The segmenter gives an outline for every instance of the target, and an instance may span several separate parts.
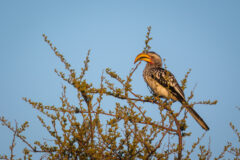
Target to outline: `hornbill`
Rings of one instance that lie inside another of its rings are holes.
[[[189,106],[185,99],[185,96],[183,91],[179,85],[173,74],[167,70],[163,68],[162,67],[162,62],[161,57],[156,53],[151,51],[146,53],[143,52],[138,55],[135,59],[134,64],[138,61],[146,61],[147,63],[143,72],[143,77],[148,86],[151,90],[154,96],[157,96],[162,97],[167,99],[171,99],[174,101],[179,101],[199,124],[204,130],[209,130],[209,128],[205,122],[191,106]]]

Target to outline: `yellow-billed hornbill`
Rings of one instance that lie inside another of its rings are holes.
[[[154,52],[150,51],[152,52],[143,53],[145,52],[139,54],[135,59],[135,63],[140,60],[145,61],[147,62],[146,66],[143,72],[143,75],[144,79],[148,86],[151,90],[154,95],[168,99],[172,99],[174,101],[179,101],[199,124],[203,129],[208,130],[210,129],[204,121],[193,108],[188,105],[187,104],[184,93],[178,83],[173,74],[162,67],[162,61],[160,56]]]

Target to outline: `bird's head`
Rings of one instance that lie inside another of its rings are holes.
[[[136,63],[138,61],[145,61],[149,64],[158,65],[158,66],[162,66],[162,60],[160,56],[156,53],[151,51],[150,51],[146,53],[144,52],[143,52],[138,55],[137,56],[135,59],[134,63]]]

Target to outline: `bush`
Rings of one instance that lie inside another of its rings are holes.
[[[38,152],[42,153],[42,159],[138,159],[189,159],[194,152],[198,152],[199,159],[210,159],[212,155],[210,148],[206,145],[200,145],[200,141],[204,138],[205,133],[192,144],[188,149],[183,142],[183,138],[191,136],[191,132],[187,131],[187,113],[182,107],[177,110],[172,110],[171,107],[173,103],[171,100],[163,101],[157,97],[140,95],[134,92],[132,88],[132,77],[141,62],[136,65],[131,71],[126,78],[123,78],[109,68],[105,69],[105,74],[118,82],[120,87],[113,83],[102,74],[100,81],[100,86],[96,87],[85,79],[85,75],[88,70],[90,50],[88,52],[84,64],[80,74],[77,73],[59,52],[55,46],[49,41],[47,36],[43,35],[45,42],[49,45],[53,52],[61,61],[64,65],[67,73],[56,70],[55,71],[59,77],[77,90],[78,106],[71,105],[66,94],[67,85],[62,87],[61,106],[48,106],[41,103],[33,101],[29,98],[23,98],[23,100],[30,104],[33,108],[41,112],[42,116],[37,116],[42,125],[48,132],[54,141],[50,143],[49,141],[41,141],[29,142],[23,133],[29,126],[27,121],[19,127],[17,121],[14,128],[10,122],[3,117],[0,118],[2,125],[7,127],[14,133],[12,142],[10,146],[10,155],[1,155],[1,159],[15,159],[14,151],[15,143],[15,139],[19,138],[26,146],[23,151],[24,154],[23,159],[32,159],[32,155]],[[159,118],[156,122],[147,113],[142,104],[148,103],[153,104],[158,108]],[[229,142],[224,148],[223,152],[214,159],[221,159],[228,152],[234,155],[238,159],[240,155],[240,149],[232,146]],[[102,101],[106,96],[110,96],[114,98],[116,102],[112,110],[105,110]],[[214,105],[218,101],[211,101],[191,102],[194,95],[192,90],[190,96],[186,98],[188,102],[193,108],[195,104]],[[151,29],[149,26],[145,43],[146,44],[145,51],[150,49],[149,42],[151,40],[150,33]],[[181,86],[183,90],[186,88],[187,80],[191,70],[189,70],[181,82]],[[237,136],[240,143],[240,134],[233,124],[230,124]],[[200,151],[195,151],[198,146]]]

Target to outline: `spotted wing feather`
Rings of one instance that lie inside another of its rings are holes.
[[[177,81],[172,73],[162,68],[152,68],[150,72],[152,78],[155,80],[164,87],[168,89],[171,94],[177,98],[181,103],[184,102],[185,102],[185,97],[184,93],[179,85]]]

